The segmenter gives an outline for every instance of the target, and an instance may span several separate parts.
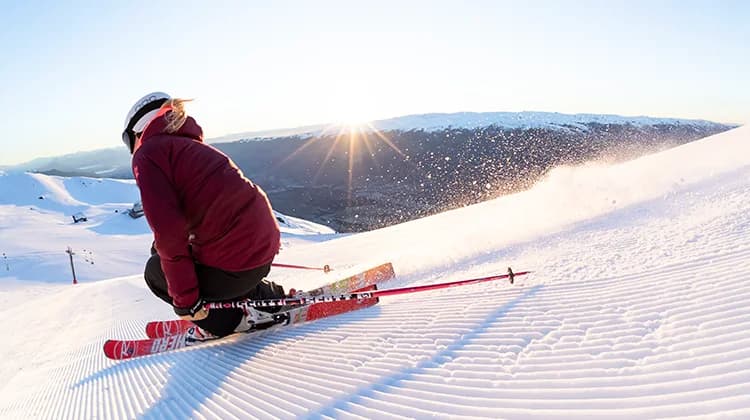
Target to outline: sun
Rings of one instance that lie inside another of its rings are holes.
[[[351,205],[352,197],[352,192],[355,170],[354,166],[358,156],[363,154],[371,159],[377,166],[378,143],[384,144],[402,157],[407,157],[386,135],[378,130],[370,120],[357,117],[340,118],[338,122],[333,123],[324,128],[319,135],[311,138],[282,160],[281,165],[311,145],[325,138],[333,138],[333,141],[313,178],[313,184],[320,175],[326,164],[340,145],[347,149],[348,166],[347,170],[348,180],[347,202]]]
[[[333,124],[347,130],[353,130],[362,129],[366,127],[370,124],[371,120],[366,118],[362,116],[354,115],[338,117]]]
[[[345,104],[342,104],[334,110],[332,109],[330,114],[332,118],[331,120],[334,125],[347,128],[364,128],[373,121],[373,112],[365,106],[350,101]]]

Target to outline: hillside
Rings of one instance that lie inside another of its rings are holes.
[[[275,208],[281,212],[322,224],[341,232],[361,232],[400,223],[527,189],[554,167],[595,161],[618,162],[672,147],[727,130],[733,126],[705,121],[609,115],[530,112],[510,113],[497,112],[412,115],[373,122],[359,126],[324,125],[232,135],[208,141],[233,158],[247,176],[266,190]],[[119,148],[37,160],[17,168],[53,175],[128,178],[132,176],[127,153]]]
[[[135,181],[80,177],[66,178],[39,174],[0,172],[0,250],[2,257],[0,274],[6,281],[10,279],[56,283],[69,283],[72,277],[69,258],[65,251],[69,246],[76,253],[75,266],[78,279],[84,282],[132,274],[139,271],[147,258],[153,237],[145,218],[133,219],[126,213],[140,197]],[[282,234],[282,248],[296,244],[329,239],[335,233],[330,228],[276,212]],[[86,222],[75,223],[72,216],[79,213],[87,218]]]
[[[328,275],[274,269],[272,278],[288,287],[307,289],[382,261],[392,261],[399,278],[387,286],[427,284],[502,272],[508,266],[535,271],[512,286],[505,283],[485,284],[384,299],[375,307],[247,340],[240,335],[218,343],[120,363],[105,360],[100,349],[107,337],[142,337],[145,321],[171,316],[170,309],[149,295],[134,263],[127,277],[72,285],[1,281],[0,315],[10,329],[0,355],[0,418],[241,418],[256,417],[358,418],[409,417],[465,418],[639,418],[700,416],[738,418],[750,416],[750,252],[746,239],[750,231],[750,128],[744,127],[623,163],[557,167],[527,191],[375,231],[289,246],[278,260],[313,265],[328,263],[337,270]],[[17,221],[14,235],[0,237],[0,244],[39,234],[37,227],[58,224],[53,208],[29,221]],[[65,205],[76,206],[61,189],[50,188]],[[1,212],[27,207],[21,197],[18,204],[2,204]],[[117,238],[89,232],[98,243],[111,243]]]
[[[429,130],[419,129],[383,131],[351,129],[329,132],[304,140],[298,137],[279,138],[266,141],[243,141],[215,145],[235,160],[240,168],[266,189],[275,207],[282,211],[334,227],[338,231],[364,231],[387,226],[476,203],[526,189],[542,178],[551,168],[561,165],[575,165],[593,161],[618,162],[672,147],[723,131],[729,127],[702,122],[694,124],[687,122],[662,124],[660,119],[601,123],[594,119],[569,125],[557,125],[551,115],[549,122],[543,125],[541,119],[530,119],[533,123],[479,126],[482,120],[469,119],[464,126],[433,127]],[[424,116],[429,123],[437,119]]]

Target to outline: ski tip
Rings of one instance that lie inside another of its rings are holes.
[[[103,346],[103,350],[106,357],[113,360],[118,360],[127,359],[133,357],[135,352],[135,346],[125,341],[121,340],[110,340],[105,341]]]
[[[103,349],[105,356],[111,359],[115,359],[114,354],[116,343],[114,340],[107,340],[103,345]]]
[[[180,334],[184,332],[195,325],[190,321],[178,319],[176,320],[154,321],[148,322],[145,328],[147,337],[151,339],[160,338],[167,336]]]
[[[158,322],[150,322],[146,324],[145,330],[147,337],[152,338],[156,338],[157,336],[157,326]]]

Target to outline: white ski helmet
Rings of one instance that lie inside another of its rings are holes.
[[[131,108],[127,115],[124,125],[124,130],[122,134],[122,142],[129,148],[131,155],[134,151],[135,141],[136,134],[142,132],[161,107],[167,100],[171,99],[170,95],[163,92],[152,92],[139,99]]]

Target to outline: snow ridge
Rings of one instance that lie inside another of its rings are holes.
[[[142,269],[143,261],[147,260],[153,236],[145,218],[133,219],[126,213],[141,198],[134,180],[124,180],[77,177],[66,178],[35,173],[7,172],[0,175],[0,278],[7,279],[12,278],[30,282],[39,281],[53,283],[70,282],[71,272],[65,249],[70,245],[77,254],[76,273],[79,280],[86,281],[132,274]],[[280,226],[284,246],[331,239],[336,233],[328,227],[275,212]],[[82,212],[87,222],[75,223],[71,216]]]
[[[383,131],[392,130],[420,130],[433,131],[448,128],[466,128],[470,129],[491,126],[495,126],[512,129],[521,128],[548,128],[557,129],[568,126],[586,129],[586,124],[627,124],[636,126],[659,125],[684,125],[707,126],[716,124],[711,122],[702,120],[688,120],[671,118],[631,117],[603,114],[568,114],[545,112],[532,112],[526,111],[517,113],[509,112],[494,112],[482,113],[468,112],[447,114],[441,113],[408,116],[386,120],[382,120],[373,122],[373,127]]]
[[[418,114],[371,121],[353,125],[357,129],[364,132],[381,131],[411,131],[415,130],[436,131],[447,129],[474,129],[493,126],[509,129],[520,129],[543,128],[559,130],[573,128],[586,131],[587,124],[648,126],[663,125],[709,127],[719,125],[711,121],[670,118],[658,118],[642,116],[631,117],[608,114],[565,114],[561,113],[524,111],[525,112],[470,112]],[[346,124],[322,124],[293,128],[240,133],[210,139],[209,142],[226,142],[240,140],[250,140],[271,139],[276,137],[293,136],[309,137],[330,134],[336,135],[340,132],[348,132],[351,127]]]

